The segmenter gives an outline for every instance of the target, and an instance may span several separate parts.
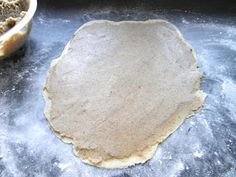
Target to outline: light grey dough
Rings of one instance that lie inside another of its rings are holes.
[[[66,47],[60,58],[53,61],[48,76],[44,89],[44,95],[46,103],[45,114],[51,126],[55,132],[62,140],[73,144],[75,153],[85,162],[99,167],[112,168],[118,168],[125,167],[139,163],[143,163],[152,157],[158,144],[164,140],[181,125],[185,118],[191,115],[202,106],[205,95],[200,89],[200,81],[201,75],[197,69],[194,51],[185,41],[176,27],[170,23],[162,20],[134,21],[115,22],[103,20],[89,22],[82,26],[75,34]]]

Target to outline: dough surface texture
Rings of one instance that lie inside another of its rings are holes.
[[[190,116],[202,106],[205,95],[200,89],[200,83],[201,75],[197,69],[194,50],[185,41],[177,28],[169,22],[163,20],[131,21],[114,22],[103,20],[88,22],[79,28],[65,48],[61,56],[52,62],[43,92],[46,104],[45,109],[45,115],[55,133],[65,142],[73,144],[75,154],[79,156],[84,162],[100,167],[111,168],[120,168],[129,166],[139,163],[143,163],[153,156],[157,146],[179,127],[186,117]]]

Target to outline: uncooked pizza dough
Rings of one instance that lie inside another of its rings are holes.
[[[136,21],[130,21],[116,22],[100,20],[90,22],[82,26],[75,34],[60,57],[52,62],[44,90],[44,95],[46,102],[45,115],[55,133],[65,142],[72,143],[74,147],[74,152],[85,162],[99,167],[112,168],[119,168],[145,162],[153,156],[157,145],[164,140],[180,126],[184,119],[200,108],[203,102],[205,94],[200,89],[200,81],[201,75],[197,69],[194,51],[184,40],[177,28],[172,24],[162,20]]]

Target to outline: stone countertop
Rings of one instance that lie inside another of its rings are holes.
[[[40,0],[38,10],[33,22],[32,32],[25,46],[13,56],[0,62],[0,172],[0,176],[5,177],[111,177],[187,177],[191,176],[202,177],[236,177],[236,14],[220,14],[167,9],[143,8],[142,4],[132,7],[122,7],[87,5],[76,4],[71,6],[60,3],[54,6],[52,2],[48,3]],[[193,46],[197,54],[197,62],[200,70],[204,76],[201,83],[201,87],[208,95],[201,111],[185,121],[166,141],[159,146],[153,159],[144,164],[124,169],[112,170],[100,169],[82,163],[78,157],[74,156],[71,145],[63,143],[51,130],[43,114],[44,104],[42,93],[42,88],[52,59],[58,57],[74,32],[83,24],[88,21],[97,19],[122,20],[144,20],[158,18],[168,20],[178,27],[187,41]]]

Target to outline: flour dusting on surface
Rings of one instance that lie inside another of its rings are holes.
[[[35,18],[32,32],[26,46],[14,57],[0,62],[0,125],[0,176],[7,177],[29,176],[52,177],[135,177],[151,176],[172,177],[199,176],[210,177],[214,176],[231,177],[236,176],[236,77],[236,30],[235,17],[217,17],[205,16],[198,13],[191,13],[180,11],[162,10],[144,10],[139,8],[119,10],[107,7],[105,11],[92,8],[84,9],[73,8],[59,12],[52,8],[50,10],[38,9],[38,14]],[[44,104],[42,96],[42,88],[51,60],[59,56],[65,45],[79,26],[88,21],[96,19],[121,20],[146,20],[159,18],[167,20],[179,27],[183,35],[196,51],[199,69],[204,75],[200,86],[208,95],[201,111],[185,121],[183,125],[163,143],[159,146],[153,159],[144,164],[125,169],[115,170],[100,169],[84,164],[73,154],[71,146],[60,141],[52,132],[43,114]]]

